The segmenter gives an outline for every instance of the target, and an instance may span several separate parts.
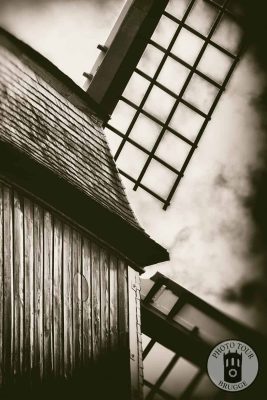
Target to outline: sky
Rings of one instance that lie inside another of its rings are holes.
[[[253,23],[248,18],[245,29],[251,34],[248,48],[230,82],[219,104],[168,210],[164,212],[160,203],[142,190],[134,192],[128,180],[122,178],[131,204],[140,222],[150,235],[170,251],[170,262],[148,267],[145,277],[149,277],[157,271],[161,272],[225,312],[266,333],[265,317],[267,309],[266,290],[266,251],[264,247],[266,236],[264,207],[266,175],[266,122],[263,117],[266,76],[264,71],[266,66],[258,38],[263,32],[255,32]],[[83,71],[89,72],[98,54],[97,45],[104,42],[123,5],[124,0],[38,0],[0,0],[0,24],[46,56],[81,86],[84,84]],[[165,154],[168,158],[176,158],[173,148],[166,143]],[[115,150],[117,143],[115,139],[108,136],[111,150]],[[137,161],[126,157],[127,165],[134,169]],[[228,42],[233,37],[230,29],[225,34]],[[251,15],[251,5],[246,4],[247,13]],[[256,12],[253,18],[259,18]]]

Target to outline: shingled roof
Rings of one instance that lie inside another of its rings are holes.
[[[127,199],[114,161],[112,157],[103,132],[103,121],[106,117],[96,104],[72,81],[41,55],[5,31],[0,28],[0,69],[1,73],[0,86],[0,142],[1,170],[17,181],[20,185],[36,194],[71,217],[111,244],[139,265],[147,265],[168,259],[167,251],[147,236],[137,221]],[[9,154],[8,160],[3,160]]]

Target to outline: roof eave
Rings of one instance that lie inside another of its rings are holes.
[[[0,142],[0,174],[4,177],[62,213],[73,221],[91,232],[112,247],[124,255],[134,264],[140,267],[144,267],[169,260],[169,255],[166,249],[165,249],[153,240],[145,233],[135,227],[118,215],[112,212],[106,207],[86,195],[73,185],[60,177],[46,167],[40,164],[24,153],[8,143]]]

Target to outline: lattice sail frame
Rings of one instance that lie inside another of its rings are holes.
[[[248,327],[226,315],[170,279],[157,272],[151,279],[141,279],[141,322],[143,337],[144,394],[145,400],[180,400],[199,399],[220,400],[229,398],[227,392],[220,389],[213,384],[207,373],[207,360],[210,353],[216,344],[230,339],[241,340],[252,345],[257,354],[261,354],[265,360],[266,354],[264,345],[266,338]],[[258,393],[262,392],[265,383],[263,378],[262,384],[258,381],[254,387],[256,399]]]
[[[106,130],[121,175],[134,183],[133,190],[141,188],[163,203],[163,209],[167,209],[204,132],[221,97],[239,61],[243,47],[237,17],[235,13],[234,0],[219,1],[207,0],[173,0],[168,3],[157,28],[149,42],[145,51],[114,111]],[[175,71],[176,66],[179,76],[183,75],[182,84],[175,90],[175,81],[166,83],[166,67],[172,63]],[[220,31],[224,30],[227,23],[234,24],[230,30],[238,37],[234,41],[226,34],[224,44]],[[207,12],[206,29],[197,26],[197,13],[202,11]],[[196,49],[190,60],[186,47],[186,40],[189,36]],[[168,158],[168,145],[172,150],[177,149],[177,156],[172,163]],[[158,61],[156,65],[149,66],[149,52],[151,57],[157,52]],[[209,102],[204,98],[204,106],[198,104],[198,99],[207,96],[207,92],[213,101]],[[132,99],[132,95],[139,86],[139,99]],[[171,35],[168,43],[159,43],[163,37]],[[224,70],[224,74],[218,74],[218,65]],[[167,24],[172,25],[171,29],[167,30]],[[181,151],[182,157],[178,158]]]

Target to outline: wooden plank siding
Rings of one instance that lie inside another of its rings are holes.
[[[122,369],[127,370],[129,365],[128,288],[128,265],[123,258],[84,231],[24,192],[13,188],[11,184],[0,180],[0,388],[10,384],[14,385],[21,379],[36,383],[45,382],[52,378],[68,379],[73,377],[76,371],[92,366],[96,361],[103,360],[110,354],[118,353],[123,349],[124,359]]]
[[[0,187],[0,193],[1,191],[0,200],[0,386],[2,385],[3,381],[3,329],[4,325],[3,324],[3,319],[4,313],[3,306],[4,290],[3,281],[4,283],[3,268],[4,261],[3,254],[3,196],[2,187]]]
[[[14,315],[13,286],[13,206],[12,190],[11,192],[8,187],[2,187],[3,209],[3,218],[2,222],[3,236],[3,280],[3,323],[4,327],[2,341],[3,339],[3,381],[7,383],[11,383],[11,378],[14,373],[13,358],[13,337]]]

